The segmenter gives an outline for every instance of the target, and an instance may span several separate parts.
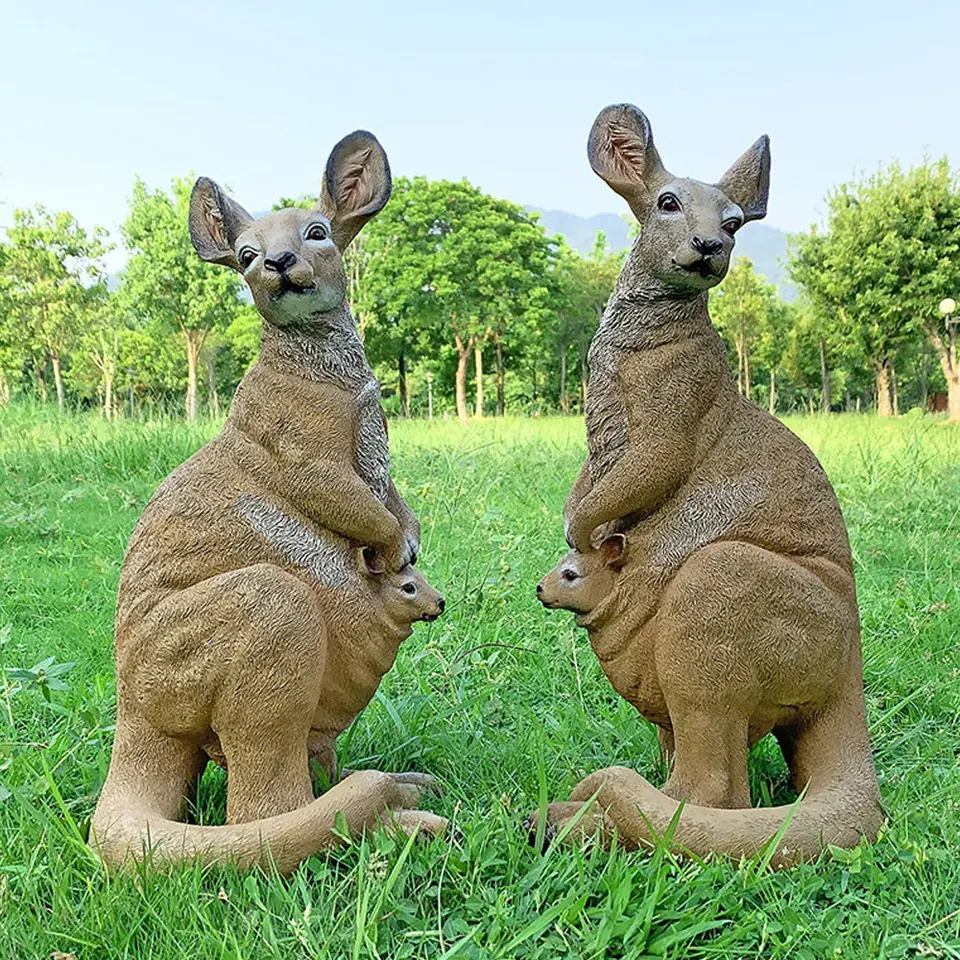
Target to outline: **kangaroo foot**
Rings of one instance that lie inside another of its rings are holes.
[[[543,845],[544,850],[562,835],[563,843],[574,846],[583,846],[591,842],[605,843],[611,832],[611,827],[604,814],[595,803],[566,801],[553,803],[547,806]],[[529,843],[535,846],[541,811],[535,810],[524,819],[522,826],[527,833]]]

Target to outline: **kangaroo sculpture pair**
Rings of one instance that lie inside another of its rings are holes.
[[[642,226],[592,344],[586,417],[589,457],[563,509],[569,552],[536,589],[545,607],[574,610],[614,688],[656,725],[672,771],[662,791],[626,767],[601,769],[545,810],[547,835],[640,846],[667,830],[683,801],[672,842],[696,854],[752,855],[780,831],[773,862],[784,865],[815,857],[828,843],[849,846],[876,835],[883,817],[865,720],[857,606],[849,545],[836,497],[814,455],[791,432],[736,392],[723,344],[708,319],[707,293],[726,273],[738,228],[765,215],[769,178],[769,142],[763,137],[714,185],[671,176],[662,165],[646,117],[632,105],[616,105],[598,115],[587,146],[592,168],[627,201]],[[337,818],[353,831],[389,822],[410,833],[441,834],[448,822],[418,807],[421,794],[437,787],[429,775],[363,771],[338,779],[334,741],[371,699],[415,621],[439,617],[444,602],[412,565],[419,550],[419,524],[390,481],[387,434],[377,386],[346,304],[342,251],[390,196],[388,159],[374,136],[358,130],[337,144],[328,161],[316,210],[286,209],[256,221],[209,180],[198,180],[191,201],[190,232],[199,256],[242,272],[264,319],[262,354],[239,386],[223,431],[161,484],[134,531],[121,573],[116,629],[118,724],[109,774],[92,822],[91,840],[105,861],[274,863],[281,872],[337,841]],[[796,808],[750,809],[747,748],[770,731],[777,737],[802,798]],[[180,821],[204,766],[211,758],[227,767],[227,826],[203,826]],[[314,800],[309,773],[311,756],[327,771],[333,787]]]

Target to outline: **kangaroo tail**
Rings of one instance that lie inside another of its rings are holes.
[[[163,866],[199,861],[203,866],[231,863],[240,868],[272,865],[282,874],[291,873],[302,860],[338,842],[334,827],[340,812],[353,829],[374,825],[391,806],[398,806],[397,786],[389,776],[375,771],[365,771],[352,775],[323,796],[296,810],[255,821],[223,826],[191,825],[168,819],[139,802],[124,803],[121,795],[102,799],[91,822],[90,844],[108,866],[118,867],[144,861]]]
[[[684,805],[672,836],[672,843],[701,857],[712,851],[737,858],[755,856],[779,833],[779,841],[770,861],[775,866],[784,867],[815,859],[829,844],[847,848],[858,845],[863,838],[874,840],[882,823],[883,817],[875,776],[862,784],[849,780],[838,781],[835,786],[805,795],[797,804],[765,808],[726,809]],[[605,770],[581,783],[570,800],[585,801],[596,793],[599,807],[606,812],[606,827],[615,826],[620,837],[631,846],[640,846],[668,833],[681,804],[662,793],[640,775],[626,768],[616,767]]]

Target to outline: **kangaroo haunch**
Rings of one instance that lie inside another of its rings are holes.
[[[630,769],[615,767],[593,774],[575,788],[570,801],[549,807],[551,828],[587,813],[581,832],[617,833],[622,841],[635,846],[666,830],[681,800],[686,800],[674,841],[696,853],[754,854],[780,829],[790,808],[750,809],[747,748],[770,731],[777,737],[797,788],[806,790],[773,861],[784,865],[817,855],[826,844],[850,846],[876,834],[883,817],[865,718],[858,614],[849,541],[835,495],[816,457],[793,433],[736,391],[723,342],[709,321],[707,291],[724,277],[741,224],[765,216],[770,167],[768,138],[759,139],[715,185],[672,176],[661,163],[646,116],[630,104],[602,110],[589,137],[588,154],[593,170],[627,201],[642,225],[591,345],[586,417],[589,457],[562,511],[568,541],[573,549],[537,587],[544,605],[575,610],[613,687],[660,729],[661,744],[674,766],[662,793]],[[596,793],[598,813],[581,810]]]
[[[391,180],[386,156],[375,137],[359,130],[337,143],[326,166],[321,203],[314,210],[286,209],[256,221],[208,179],[198,179],[191,198],[190,233],[199,256],[242,272],[264,321],[260,357],[241,382],[222,433],[167,477],[149,503],[131,536],[121,574],[116,619],[117,729],[109,773],[91,825],[91,842],[110,865],[150,856],[155,862],[236,862],[243,867],[272,860],[282,872],[336,840],[333,827],[339,812],[354,831],[389,817],[406,830],[442,831],[447,821],[417,808],[421,790],[435,785],[426,774],[355,773],[314,801],[308,756],[318,758],[336,784],[335,740],[371,699],[415,621],[436,619],[444,602],[413,566],[419,547],[419,524],[390,481],[387,435],[380,394],[347,305],[342,252],[363,224],[388,202]],[[209,757],[228,767],[227,826],[195,826],[178,822]]]

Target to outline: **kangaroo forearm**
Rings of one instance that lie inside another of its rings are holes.
[[[421,533],[420,524],[416,516],[400,495],[392,480],[389,484],[386,502],[386,507],[397,519],[406,538],[419,546]]]
[[[592,483],[589,470],[589,460],[583,466],[565,502],[562,513],[565,536],[570,544],[570,528],[577,509],[584,498],[591,491]]]
[[[393,547],[403,538],[398,520],[374,495],[368,486],[357,475],[342,471],[334,471],[306,465],[286,474],[285,491],[296,491],[294,502],[308,516],[320,526],[360,544]]]
[[[577,549],[583,551],[590,547],[590,535],[598,527],[612,521],[636,514],[648,513],[655,509],[679,483],[679,478],[664,474],[643,476],[645,472],[632,457],[623,457],[617,465],[584,496],[576,509],[569,525],[568,540]]]

